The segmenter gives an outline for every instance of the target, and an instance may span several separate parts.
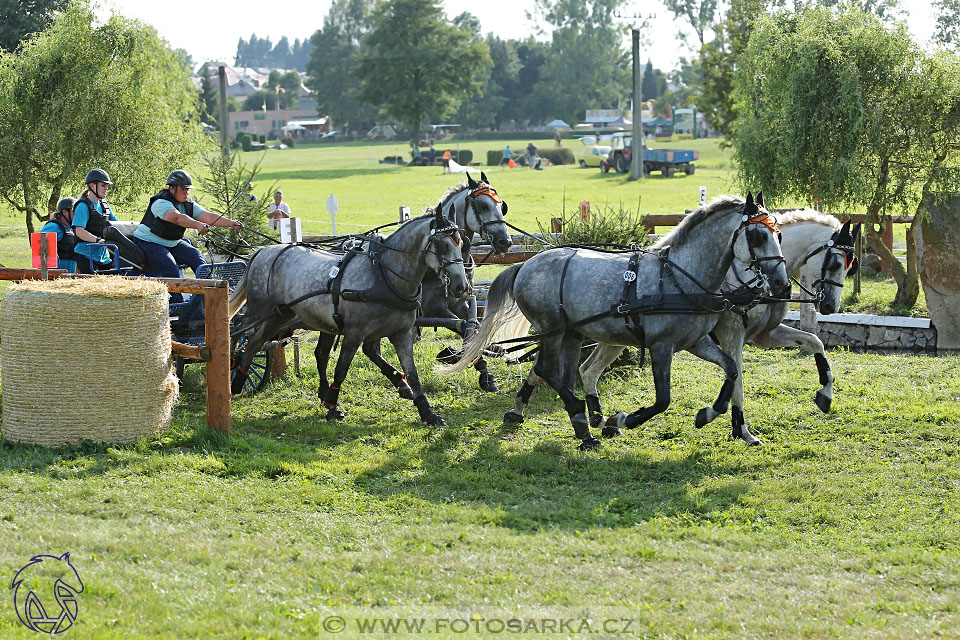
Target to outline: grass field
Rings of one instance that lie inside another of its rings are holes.
[[[190,367],[173,430],[130,447],[88,446],[51,451],[3,442],[0,446],[0,567],[10,576],[33,554],[69,551],[86,585],[74,638],[317,638],[320,620],[338,614],[351,626],[359,619],[509,614],[520,618],[571,617],[629,620],[631,633],[543,635],[549,637],[752,638],[881,638],[956,637],[960,622],[960,513],[956,508],[960,409],[960,359],[831,354],[838,390],[832,414],[821,415],[811,401],[818,384],[813,359],[794,352],[746,351],[747,419],[766,446],[748,449],[727,439],[727,416],[699,431],[691,426],[696,409],[712,402],[721,381],[717,370],[683,355],[674,369],[674,404],[665,415],[590,454],[578,454],[566,416],[551,389],[537,389],[522,427],[501,425],[522,371],[493,362],[504,392],[481,396],[472,374],[439,379],[428,368],[439,346],[430,335],[417,349],[428,393],[449,427],[424,428],[409,402],[399,399],[372,367],[358,358],[341,395],[349,420],[339,425],[324,422],[315,398],[316,373],[305,363],[304,377],[270,385],[263,395],[234,402],[234,436],[227,440],[204,429],[201,367]],[[632,409],[653,397],[648,370],[615,368],[600,383],[606,407]],[[0,638],[32,638],[8,606],[0,609]],[[494,637],[490,634],[434,633],[433,637]],[[372,637],[350,627],[338,637]]]
[[[503,391],[481,395],[473,372],[443,378],[432,372],[433,356],[451,337],[429,332],[415,349],[426,392],[449,427],[426,427],[362,356],[357,358],[340,395],[348,420],[328,424],[317,401],[311,337],[302,346],[303,376],[274,382],[261,395],[234,400],[231,439],[205,429],[203,365],[189,366],[171,430],[129,446],[88,445],[50,450],[0,441],[0,575],[10,579],[33,555],[69,553],[85,584],[76,625],[62,638],[201,638],[516,637],[522,634],[455,622],[510,617],[536,625],[533,637],[706,639],[777,638],[960,638],[960,431],[960,358],[829,353],[836,379],[833,411],[824,416],[811,401],[819,385],[814,360],[800,352],[745,349],[746,420],[765,446],[749,449],[728,439],[729,415],[698,431],[692,425],[697,409],[713,402],[721,383],[720,370],[681,353],[673,370],[673,404],[665,414],[590,454],[579,453],[566,414],[552,389],[538,386],[521,427],[501,424],[526,369],[490,360]],[[455,179],[434,169],[377,165],[394,146],[343,145],[267,153],[258,190],[276,181],[310,232],[327,232],[323,202],[331,192],[341,201],[340,223],[367,227],[393,219],[400,203],[416,209],[433,203]],[[487,173],[511,207],[509,219],[524,228],[558,213],[582,199],[664,213],[695,205],[700,184],[707,184],[711,196],[724,191],[730,172],[714,141],[696,141],[705,146],[696,175],[629,183],[622,177],[569,167]],[[605,408],[632,410],[653,401],[649,367],[620,366],[599,382]],[[0,639],[36,637],[18,621],[9,591],[0,608]],[[26,265],[26,243],[19,236],[0,237],[0,263]],[[420,633],[386,632],[377,619],[427,621]],[[561,633],[545,634],[543,620],[589,619],[589,632],[578,622]],[[498,143],[469,143],[478,157]],[[93,357],[98,373],[109,377],[109,365]],[[340,633],[329,623],[338,615],[347,627]],[[886,286],[878,279],[861,299]]]

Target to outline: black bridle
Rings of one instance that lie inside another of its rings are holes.
[[[855,249],[853,246],[840,244],[839,239],[840,232],[838,229],[826,243],[807,254],[802,263],[804,264],[815,255],[821,252],[825,252],[821,267],[820,277],[814,281],[815,291],[815,296],[818,300],[822,300],[826,285],[831,285],[839,288],[843,288],[843,282],[838,282],[827,277],[828,271],[834,270],[830,265],[834,264],[834,259],[841,260],[841,255],[845,271],[849,271],[856,261]]]
[[[785,264],[785,259],[782,255],[758,257],[756,253],[757,248],[762,242],[759,229],[751,229],[750,225],[763,225],[776,235],[779,243],[782,235],[775,221],[767,210],[761,207],[757,211],[753,216],[747,214],[745,204],[741,222],[734,234],[733,245],[735,245],[740,235],[746,232],[746,242],[751,261],[746,266],[754,276],[745,282],[740,276],[739,270],[734,269],[734,273],[740,285],[740,289],[759,289],[766,280],[761,268],[764,261],[774,261]]]
[[[465,199],[465,207],[472,210],[478,225],[478,232],[483,240],[492,242],[486,227],[502,224],[506,226],[505,217],[508,211],[508,206],[506,202],[501,199],[494,188],[485,182],[480,182],[476,187],[472,188],[470,192]],[[501,218],[493,220],[485,221],[481,218],[477,201],[482,196],[488,197],[496,204],[500,205]]]

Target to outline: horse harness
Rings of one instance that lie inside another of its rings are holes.
[[[376,234],[363,239],[348,241],[346,250],[335,266],[331,268],[328,275],[330,279],[326,288],[316,290],[298,297],[291,301],[277,306],[275,314],[288,315],[292,306],[309,298],[321,295],[331,295],[334,308],[333,317],[339,333],[343,333],[344,323],[339,307],[341,300],[378,304],[400,311],[419,310],[423,285],[418,286],[417,292],[412,297],[400,293],[387,276],[386,271],[402,279],[407,279],[382,263],[381,255],[383,250],[403,251],[384,244],[383,236]],[[377,279],[370,288],[362,290],[342,289],[342,280],[348,264],[358,255],[366,255],[376,268]],[[456,244],[460,243],[459,235],[455,241],[453,234],[458,232],[456,225],[431,230],[428,247],[436,240],[445,236]],[[464,261],[460,259],[442,261],[441,268]],[[274,259],[273,265],[284,252],[296,245],[292,244],[280,251]]]
[[[757,283],[763,279],[755,270],[762,261],[772,260],[785,261],[782,256],[757,257],[752,234],[748,233],[747,244],[752,259],[748,267],[756,275],[746,283],[738,277],[742,285],[735,289],[718,293],[711,292],[700,284],[693,275],[669,259],[669,247],[657,251],[635,249],[623,274],[624,286],[620,301],[611,308],[568,325],[566,321],[563,292],[565,279],[569,264],[580,247],[573,247],[563,264],[559,289],[559,309],[564,319],[563,326],[559,329],[535,335],[538,339],[567,332],[580,326],[611,316],[622,316],[628,331],[637,338],[642,348],[645,344],[645,333],[636,316],[651,314],[710,314],[733,310],[738,312],[746,322],[746,311],[760,302],[762,289]],[[655,255],[659,261],[659,271],[657,293],[652,295],[637,296],[636,282],[641,258],[645,255]],[[740,225],[734,235],[734,241],[752,224],[762,224],[778,235],[779,229],[766,210],[761,209],[752,217],[744,215]],[[664,292],[665,276],[669,274],[673,284],[680,289],[675,271],[679,273],[703,291],[692,294],[683,293],[669,294]],[[499,344],[524,341],[526,345],[530,343],[530,337],[504,340]]]
[[[855,247],[848,245],[839,244],[839,235],[840,231],[838,229],[827,242],[808,254],[803,261],[804,264],[815,255],[821,252],[825,252],[824,258],[821,264],[821,271],[820,278],[814,281],[814,286],[817,287],[816,296],[818,300],[823,298],[824,290],[824,285],[830,285],[843,288],[843,282],[838,282],[827,278],[827,271],[831,269],[831,250],[839,251],[842,255],[845,269],[848,270],[853,266],[856,261]]]

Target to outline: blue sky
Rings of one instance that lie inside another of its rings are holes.
[[[199,2],[195,0],[164,0],[158,3],[139,0],[104,0],[104,6],[117,12],[150,23],[176,48],[183,48],[190,52],[196,62],[213,59],[233,61],[238,39],[255,33],[260,37],[269,37],[275,42],[285,34],[292,42],[296,38],[305,39],[321,26],[330,5],[330,0],[234,0],[230,2]],[[537,23],[527,19],[526,12],[534,11],[534,0],[442,0],[448,16],[453,17],[468,10],[479,18],[484,33],[492,32],[503,38],[521,38],[536,34]],[[642,59],[650,58],[656,67],[666,70],[674,69],[679,56],[692,54],[676,37],[678,29],[668,11],[656,0],[634,3],[627,13],[642,11],[643,15],[654,14],[651,26],[642,36]],[[930,2],[902,0],[902,4],[908,8],[906,19],[914,38],[921,43],[927,42],[933,33],[934,15]],[[622,24],[626,30],[631,25],[625,19]],[[629,41],[629,35],[624,34],[625,46]]]

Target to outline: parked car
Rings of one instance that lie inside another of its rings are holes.
[[[611,149],[611,146],[592,144],[584,144],[577,156],[578,163],[581,168],[590,167],[600,167],[601,163],[606,160],[607,156]]]

